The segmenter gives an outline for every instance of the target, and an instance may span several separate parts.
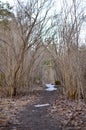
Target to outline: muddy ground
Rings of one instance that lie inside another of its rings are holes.
[[[8,104],[8,109],[6,109],[4,111],[5,112],[7,110],[8,115],[10,115],[6,122],[4,123],[1,122],[0,125],[0,130],[86,130],[86,106],[82,100],[79,105],[78,107],[77,105],[77,101],[73,101],[69,100],[65,97],[65,95],[60,94],[58,90],[49,92],[44,90],[39,90],[32,92],[29,96],[25,97],[24,97],[10,101],[8,99],[10,106],[10,108]],[[47,104],[47,105],[40,107],[41,106],[37,107],[34,106],[39,104],[40,105]],[[3,104],[0,106],[3,106],[4,102]],[[5,107],[5,105],[4,104],[4,109]],[[2,109],[2,114],[3,112],[3,110]]]

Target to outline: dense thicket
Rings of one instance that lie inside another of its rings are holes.
[[[85,41],[84,37],[82,40],[81,34],[83,26],[85,26],[86,19],[84,6],[78,1],[72,0],[70,5],[67,1],[63,1],[63,5],[60,13],[55,12],[54,14],[52,10],[53,6],[52,0],[38,0],[30,1],[25,4],[17,0],[17,2],[14,14],[11,10],[12,9],[9,4],[5,4],[0,2],[0,93],[4,95],[16,96],[16,94],[26,90],[26,91],[33,86],[42,86],[47,83],[52,82],[52,83],[57,82],[61,83],[62,86],[64,86],[67,96],[72,99],[77,99],[84,98],[86,101],[86,58],[85,60],[86,54],[86,48]],[[4,20],[7,21],[8,22],[4,22]],[[55,9],[55,4],[54,7]]]

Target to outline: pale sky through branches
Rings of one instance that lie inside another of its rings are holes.
[[[53,0],[53,1],[56,1],[54,2],[55,4],[54,4],[54,8],[53,9],[56,9],[57,13],[61,10],[61,6],[65,4],[62,2],[63,0]],[[83,25],[80,36],[81,35],[81,41],[83,41],[84,38],[86,40],[86,31],[85,31],[85,28],[86,28],[86,22],[85,22],[85,25]],[[2,2],[9,2],[9,4],[12,6],[15,5],[16,2],[16,0],[0,0],[0,1],[2,1]],[[81,0],[81,5],[83,7],[86,6],[86,0]],[[72,2],[72,0],[67,0],[67,3],[68,5],[71,5]],[[28,1],[28,0],[21,0],[21,1]],[[86,14],[86,10],[85,10],[85,14]],[[76,0],[77,1],[77,0]],[[85,9],[86,9],[86,8]],[[51,11],[52,12],[52,11]]]
[[[14,4],[14,0],[0,0],[3,2],[9,2],[12,6]]]

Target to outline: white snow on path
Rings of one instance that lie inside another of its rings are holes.
[[[46,84],[46,87],[48,87],[44,90],[49,91],[54,91],[58,89],[54,87],[56,86],[52,84]],[[41,104],[33,105],[38,108],[41,107],[45,107],[51,105],[47,103],[48,104]]]
[[[48,104],[43,104],[33,105],[36,107],[43,107],[51,105],[47,103]]]
[[[51,84],[46,84],[46,87],[48,87],[44,90],[49,91],[53,91],[58,89],[54,87],[56,86]]]

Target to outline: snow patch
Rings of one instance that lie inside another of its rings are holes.
[[[56,86],[52,84],[46,84],[46,87],[48,87],[44,90],[49,91],[53,91],[58,89],[54,87]]]
[[[47,103],[48,104],[41,104],[33,105],[36,107],[43,107],[51,105]]]

